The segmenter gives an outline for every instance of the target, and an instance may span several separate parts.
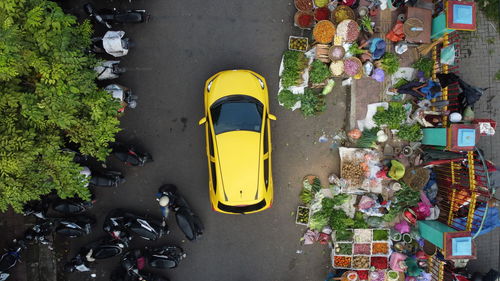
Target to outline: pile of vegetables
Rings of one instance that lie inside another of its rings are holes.
[[[398,137],[403,140],[412,142],[416,142],[421,140],[423,136],[423,133],[421,128],[419,124],[415,124],[411,125],[407,124],[403,124],[400,128],[397,134]]]
[[[298,209],[297,218],[297,222],[303,224],[307,224],[309,220],[309,208],[303,207],[299,207]]]
[[[400,61],[397,55],[393,53],[387,52],[384,55],[380,60],[376,61],[375,65],[380,68],[387,72],[388,74],[392,74],[396,73],[399,68],[400,64]]]
[[[312,215],[310,220],[309,227],[314,230],[321,231],[325,226],[329,226],[333,229],[339,232],[343,231],[349,228],[365,228],[368,226],[364,220],[362,212],[356,212],[354,218],[348,217],[346,213],[342,210],[338,210],[333,207],[339,206],[348,200],[349,196],[344,194],[342,195],[337,195],[332,198],[326,197],[322,199],[321,204],[322,206],[320,210],[316,212]]]
[[[301,97],[300,102],[301,100],[301,108],[300,108],[302,112],[305,117],[308,117],[316,115],[316,114],[324,111],[326,107],[326,105],[321,94],[316,92],[312,89],[308,88],[305,88],[304,93]]]
[[[303,37],[291,37],[289,41],[289,48],[295,50],[302,51],[306,51],[308,47],[308,39]]]
[[[402,212],[407,208],[415,206],[420,202],[420,192],[413,189],[404,183],[400,181],[402,188],[396,192],[393,196],[394,200],[392,203],[388,213],[383,216],[383,220],[387,222],[391,222]]]
[[[387,110],[383,107],[377,107],[377,111],[373,117],[373,119],[378,126],[387,125],[391,129],[399,129],[406,118],[406,111],[402,104],[397,102],[390,102]]]
[[[289,109],[291,109],[300,99],[300,95],[296,95],[294,94],[289,90],[283,89],[285,90],[281,90],[278,94],[278,100],[280,104]]]
[[[431,58],[425,57],[421,57],[418,61],[413,64],[412,67],[418,70],[423,72],[425,77],[431,77],[432,71],[434,67],[434,62]]]
[[[308,179],[305,179],[303,183],[303,188],[299,196],[299,197],[304,204],[310,204],[311,202],[314,198],[316,192],[317,192],[322,188],[320,180],[318,178],[314,178],[313,182],[314,183],[310,184]]]
[[[311,65],[309,76],[310,81],[314,84],[318,84],[323,82],[328,78],[331,76],[330,70],[329,70],[328,66],[319,60],[314,60]]]
[[[307,60],[303,52],[296,51],[292,51],[288,50],[290,51],[285,51],[283,59],[284,69],[281,75],[282,87],[287,88],[293,86],[300,85],[302,82],[302,74],[304,70],[307,66]]]
[[[373,128],[371,129],[365,129],[362,133],[361,137],[357,140],[356,146],[362,148],[372,148],[374,147],[377,140],[377,134],[379,130],[378,126]]]

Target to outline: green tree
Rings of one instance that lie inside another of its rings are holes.
[[[96,75],[92,68],[97,64],[97,59],[85,51],[91,42],[92,27],[88,21],[79,24],[74,16],[65,14],[56,3],[45,0],[0,0],[0,7],[0,210],[4,211],[11,205],[15,211],[20,211],[25,202],[36,199],[54,190],[62,198],[77,196],[88,200],[90,193],[84,186],[84,178],[79,174],[81,167],[72,161],[74,153],[62,151],[66,143],[72,142],[80,146],[80,152],[103,160],[109,153],[108,142],[113,141],[118,129],[117,110],[120,104],[103,90],[98,88],[95,81]]]

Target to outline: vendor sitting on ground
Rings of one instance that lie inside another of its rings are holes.
[[[418,99],[426,99],[430,100],[441,96],[441,88],[438,83],[431,80],[425,82],[412,81],[398,88],[390,88],[389,91],[396,93],[403,94],[407,94],[412,96]]]

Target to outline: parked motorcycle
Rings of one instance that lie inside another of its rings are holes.
[[[21,258],[21,254],[20,254],[22,250],[27,249],[23,240],[14,240],[11,246],[7,250],[7,252],[3,254],[0,258],[0,281],[4,281],[8,279],[10,275],[9,271],[14,267]]]
[[[111,24],[140,23],[146,22],[149,20],[149,16],[145,10],[130,10],[122,11],[115,9],[102,9],[96,12],[92,4],[88,3],[84,5],[85,12],[97,22],[104,25],[109,29],[113,28]]]
[[[125,178],[122,176],[121,172],[115,171],[110,171],[96,172],[92,172],[88,167],[84,166],[82,169],[81,174],[88,178],[89,182],[88,182],[90,186],[103,187],[115,187],[120,184],[125,182]]]
[[[162,237],[163,235],[168,233],[168,228],[164,222],[157,220],[140,216],[132,213],[132,212],[121,209],[116,209],[111,211],[105,219],[103,226],[104,231],[109,233],[112,235],[116,235],[113,233],[122,233],[124,232],[135,235],[147,240],[156,240]]]
[[[104,89],[110,93],[114,98],[119,100],[122,106],[122,108],[117,111],[122,112],[124,111],[126,107],[132,108],[136,108],[137,104],[137,101],[138,97],[132,93],[131,89],[118,84],[109,84],[111,85],[107,85]]]
[[[121,57],[127,55],[130,48],[134,45],[129,38],[124,38],[125,32],[123,31],[107,31],[103,37],[96,37],[92,38],[93,45],[91,51],[98,54],[102,54],[106,53],[115,57]]]
[[[137,249],[129,252],[124,255],[120,263],[121,267],[113,272],[111,278],[112,281],[138,280],[166,281],[170,280],[169,279],[156,274],[144,271],[144,268],[146,264],[146,258],[143,254],[142,251]]]
[[[81,199],[77,197],[73,197],[75,198],[63,199],[56,199],[52,204],[52,209],[60,213],[67,214],[80,214],[84,212],[93,207],[95,200],[87,201]]]
[[[112,150],[113,155],[121,161],[128,165],[135,166],[144,166],[148,162],[152,162],[153,160],[152,156],[146,152],[144,153],[136,151],[135,147],[121,143],[117,142],[109,144]]]
[[[172,184],[167,184],[160,187],[157,195],[157,199],[160,205],[160,206],[164,220],[166,220],[170,210],[174,211],[177,224],[188,240],[193,241],[203,234],[204,227],[200,219],[192,210],[183,196],[178,191],[177,187]]]
[[[122,241],[108,238],[106,238],[93,242],[88,245],[83,247],[75,257],[69,262],[65,266],[65,270],[68,272],[72,272],[77,271],[81,272],[90,271],[90,263],[100,259],[105,259],[117,256],[123,253],[123,251],[128,245]]]
[[[160,269],[169,269],[176,268],[179,264],[186,256],[186,255],[181,247],[174,245],[167,245],[155,248],[146,250],[145,255],[149,265],[153,268]]]
[[[92,226],[95,225],[96,221],[95,218],[87,215],[78,215],[72,217],[57,219],[57,223],[55,228],[55,232],[59,235],[64,236],[70,238],[74,238],[83,236],[91,233]]]
[[[47,237],[53,233],[54,225],[55,224],[51,221],[44,221],[36,224],[26,230],[24,234],[24,240],[26,243],[35,244],[39,244],[48,245],[51,250],[52,248],[52,241]]]
[[[97,80],[103,80],[114,79],[118,78],[121,73],[127,72],[125,68],[119,66],[120,61],[105,61],[93,68],[98,74]]]

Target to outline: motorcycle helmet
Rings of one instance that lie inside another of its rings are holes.
[[[162,207],[167,207],[169,203],[170,200],[168,196],[162,196],[159,200],[159,205]]]

